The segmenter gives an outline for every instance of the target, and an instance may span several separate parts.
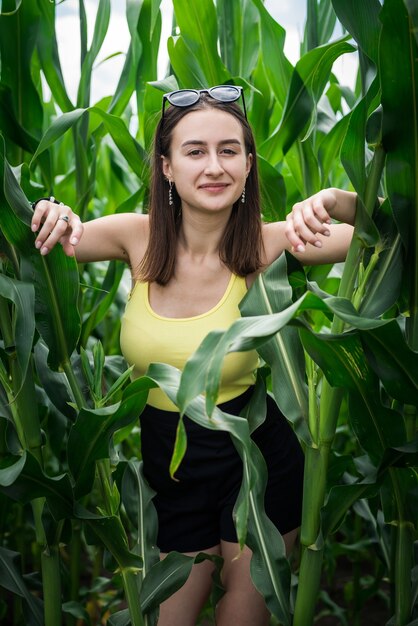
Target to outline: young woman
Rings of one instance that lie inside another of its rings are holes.
[[[209,331],[228,327],[239,315],[238,304],[257,275],[288,249],[306,265],[344,261],[352,234],[356,202],[355,193],[327,188],[293,207],[286,222],[261,224],[255,141],[244,111],[235,102],[243,95],[240,87],[222,86],[204,90],[180,90],[163,96],[163,113],[156,132],[149,214],[120,214],[97,219],[83,224],[68,206],[45,200],[36,203],[32,224],[40,254],[47,254],[58,241],[81,262],[117,259],[127,262],[132,272],[133,288],[122,323],[121,348],[128,362],[134,365],[134,377],[144,374],[150,362],[167,362],[181,369]],[[203,551],[224,557],[223,582],[226,591],[217,608],[217,625],[263,626],[270,620],[262,597],[253,586],[249,571],[251,552],[247,547],[236,559],[239,551],[231,514],[241,482],[241,463],[228,434],[210,431],[187,419],[188,450],[174,482],[168,472],[179,414],[161,390],[152,390],[141,418],[142,453],[146,478],[157,493],[155,501],[159,519],[158,543],[163,557],[171,549],[193,554]],[[252,435],[267,461],[269,477],[265,502],[266,512],[283,535],[288,552],[292,547],[300,524],[303,460],[297,438],[272,400],[268,400],[268,418]],[[186,584],[161,606],[159,626],[193,626],[210,591],[212,564],[205,562],[195,566]],[[257,361],[256,352],[228,355],[223,370],[218,406],[225,411],[238,415],[251,395]],[[331,224],[331,218],[344,223]]]

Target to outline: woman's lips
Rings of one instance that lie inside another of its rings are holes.
[[[212,192],[222,191],[228,187],[228,183],[209,183],[211,184],[206,184],[200,185],[200,189],[202,189],[207,191]]]

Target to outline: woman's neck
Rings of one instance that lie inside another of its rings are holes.
[[[179,243],[184,251],[192,255],[202,256],[218,254],[219,250],[219,245],[225,230],[229,218],[230,212],[228,215],[224,214],[192,215],[187,211],[182,214],[182,221],[179,232]]]

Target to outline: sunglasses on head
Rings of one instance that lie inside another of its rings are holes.
[[[181,89],[170,92],[163,95],[162,108],[162,118],[164,118],[165,104],[167,100],[172,105],[178,107],[187,107],[197,103],[200,99],[202,94],[207,94],[212,98],[218,101],[227,103],[237,101],[241,96],[242,98],[244,115],[247,118],[243,89],[239,86],[227,85],[221,85],[210,88],[197,90],[193,89]]]

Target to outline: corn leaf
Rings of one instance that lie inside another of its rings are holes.
[[[62,610],[64,614],[70,615],[75,618],[85,621],[86,626],[91,626],[91,620],[89,615],[87,611],[81,603],[74,601],[69,601],[62,604]]]
[[[18,118],[14,107],[12,95],[12,89],[4,84],[0,84],[0,130],[7,139],[28,152],[34,152],[36,149],[37,141],[36,137],[30,134],[22,125]]]
[[[374,464],[378,465],[382,458],[386,448],[397,446],[406,442],[406,433],[402,417],[397,412],[382,405],[379,398],[378,385],[378,379],[364,357],[358,334],[354,332],[340,336],[330,335],[318,335],[305,328],[300,328],[300,334],[304,347],[310,355],[319,365],[332,386],[346,388],[349,392],[350,421],[360,444],[370,457]]]
[[[386,523],[391,523],[394,519],[398,519],[401,512],[403,521],[408,523],[413,530],[417,529],[418,511],[418,503],[415,494],[418,488],[418,478],[415,468],[405,467],[393,467],[385,474],[381,491],[381,498],[384,517]],[[399,507],[399,502],[402,502],[401,507]]]
[[[68,474],[55,477],[49,477],[44,473],[35,457],[29,452],[24,451],[21,457],[12,457],[9,461],[10,465],[0,468],[0,490],[11,498],[20,502],[26,503],[36,498],[46,498],[51,513],[56,521],[72,517],[73,511],[73,496],[71,484]]]
[[[412,24],[403,0],[387,0],[381,14],[383,28],[380,43],[379,67],[382,91],[383,119],[383,144],[387,152],[386,183],[396,222],[407,252],[405,271],[409,292],[409,316],[406,323],[408,341],[413,350],[418,350],[418,191],[416,182],[418,167],[418,147],[416,139],[418,131],[418,46],[413,34]]]
[[[146,577],[141,588],[140,597],[141,605],[144,611],[157,608],[159,603],[171,596],[176,591],[185,583],[191,571],[194,562],[194,558],[174,551],[171,551],[163,560],[158,562],[151,568]]]
[[[271,118],[274,102],[273,94],[272,94],[263,63],[259,57],[257,65],[253,73],[251,78],[254,89],[252,93],[252,99],[247,111],[248,118],[252,128],[256,142],[256,145],[260,145],[266,140],[270,133]]]
[[[144,150],[140,145],[131,135],[122,119],[116,116],[109,114],[97,107],[90,107],[86,109],[79,109],[64,114],[55,120],[47,130],[42,138],[32,159],[32,163],[47,149],[79,121],[87,112],[98,115],[103,122],[106,129],[112,137],[115,143],[134,171],[142,181],[146,181],[148,176],[148,160]]]
[[[180,416],[177,426],[176,431],[176,435],[174,451],[170,463],[169,472],[172,479],[176,480],[174,476],[178,469],[183,459],[187,449],[187,435],[186,430],[184,425],[183,416]]]
[[[80,332],[80,321],[76,306],[78,290],[78,274],[75,260],[66,256],[60,248],[55,248],[47,258],[41,256],[34,246],[34,235],[26,224],[30,224],[31,212],[29,204],[4,158],[4,152],[0,152],[0,178],[4,181],[0,193],[4,199],[4,206],[0,214],[0,222],[3,232],[10,242],[19,250],[23,260],[21,270],[22,278],[35,285],[35,314],[36,326],[49,348],[49,364],[55,370],[63,363],[69,360],[69,356],[73,351]]]
[[[81,409],[77,419],[70,432],[68,442],[68,464],[75,481],[75,494],[78,499],[90,491],[93,481],[96,461],[109,457],[109,447],[112,435],[118,430],[137,419],[144,408],[149,389],[156,385],[144,377],[134,381],[124,389],[121,402],[111,406],[98,409]]]
[[[295,424],[296,430],[305,440],[310,441],[309,433],[305,431],[304,423],[308,415],[308,393],[305,378],[305,360],[297,329],[290,326],[286,326],[270,340],[258,348],[260,355],[271,368],[272,378],[272,389],[277,404],[284,415]],[[292,291],[287,278],[285,256],[283,255],[268,270],[260,275],[240,305],[241,314],[246,318],[255,315],[265,314],[269,315],[283,310],[292,303]]]
[[[176,403],[182,413],[186,412],[188,404],[193,398],[205,391],[207,412],[210,416],[216,403],[223,359],[228,352],[242,351],[257,349],[270,339],[287,324],[306,310],[316,310],[334,314],[349,325],[366,330],[386,324],[389,320],[378,320],[371,318],[366,318],[358,314],[349,300],[344,298],[332,297],[316,289],[317,293],[308,292],[281,312],[268,315],[260,315],[249,318],[242,318],[233,323],[227,331],[213,331],[208,334],[194,354],[186,362],[178,391]]]
[[[43,388],[48,396],[48,400],[65,416],[73,422],[76,415],[75,409],[71,406],[73,399],[66,376],[63,372],[55,371],[50,368],[48,364],[48,356],[49,350],[45,343],[39,339],[34,348],[34,354],[36,371]]]
[[[304,41],[302,42],[301,49],[305,52],[313,48],[328,42],[331,38],[335,28],[336,16],[332,6],[331,0],[310,0],[308,2]]]
[[[379,15],[381,8],[381,3],[377,0],[353,0],[349,3],[344,0],[332,0],[332,3],[339,20],[356,41],[364,53],[377,65],[378,61],[378,53],[381,24],[379,20]]]
[[[284,220],[286,215],[286,189],[283,177],[277,169],[273,167],[270,163],[261,156],[258,156],[258,162],[260,177],[260,187],[262,202],[262,206],[263,220],[267,222],[272,221]]]
[[[94,329],[103,319],[107,313],[110,307],[113,303],[125,268],[122,263],[110,262],[105,277],[103,281],[99,295],[88,315],[83,321],[81,337],[81,345],[86,345],[88,338]]]
[[[308,122],[314,109],[314,105],[319,99],[327,83],[334,61],[340,56],[345,53],[354,51],[353,46],[342,40],[316,48],[305,55],[299,60],[294,69],[281,122],[278,128],[260,148],[260,153],[271,162],[278,163],[304,129]]]
[[[109,113],[116,115],[121,115],[126,108],[135,89],[137,69],[142,50],[142,45],[138,36],[135,32],[131,38],[126,56],[125,61],[115,92],[112,97],[112,100],[109,106]],[[128,24],[130,23],[128,18]]]
[[[285,31],[273,18],[266,9],[262,0],[253,0],[254,5],[257,7],[260,15],[260,37],[261,51],[263,58],[268,60],[264,67],[269,83],[277,102],[280,113],[283,110],[288,93],[292,70],[292,66],[284,54]]]
[[[40,15],[39,28],[37,40],[37,50],[43,73],[53,96],[61,110],[65,112],[72,110],[74,107],[66,91],[60,62],[57,42],[55,28],[55,3],[46,3],[41,0],[38,4]]]
[[[403,252],[401,239],[396,227],[388,199],[374,211],[374,223],[379,231],[380,242],[378,243],[375,251],[378,255],[378,261],[367,283],[367,289],[361,302],[359,309],[361,313],[368,317],[377,317],[390,310],[399,298],[402,283],[403,267]],[[363,232],[357,234],[367,243]],[[357,232],[359,224],[355,224]]]
[[[28,590],[27,586],[19,567],[19,562],[21,558],[20,553],[12,551],[4,547],[0,547],[0,586],[23,598],[29,610],[24,611],[28,626],[43,626],[43,609],[42,602]]]
[[[141,3],[141,9],[137,25],[137,32],[142,49],[142,52],[138,60],[137,72],[135,77],[136,85],[137,106],[139,111],[143,111],[147,84],[150,81],[154,80],[157,74],[157,65],[160,43],[162,22],[159,7],[160,2],[155,0],[147,0]],[[145,115],[141,115],[139,119],[139,130],[138,137],[141,142],[146,145],[146,137],[148,130],[147,126],[149,121]]]
[[[234,3],[227,0],[218,0],[216,7],[218,22],[220,48],[223,61],[231,75],[249,78],[256,64],[259,54],[259,17],[258,12],[251,0],[245,0],[241,3]]]
[[[4,1],[0,6],[0,16],[5,15],[11,15],[17,11],[22,3],[22,0],[10,0],[10,2]]]
[[[378,376],[390,396],[400,402],[418,406],[418,354],[410,349],[401,330],[399,324],[395,319],[388,324],[379,328],[372,329],[366,332],[361,332],[361,337],[369,363]]]
[[[418,7],[414,0],[404,0],[405,7],[406,7],[411,21],[413,26],[413,30],[412,30],[418,45]]]
[[[402,446],[392,448],[388,448],[385,452],[382,462],[379,468],[379,473],[383,473],[389,467],[416,467],[418,464],[418,436],[415,436],[414,440]]]
[[[130,616],[129,609],[124,609],[115,613],[109,616],[108,623],[109,626],[131,626],[131,621]]]
[[[0,17],[0,37],[1,77],[2,83],[10,88],[13,100],[13,106],[18,123],[32,136],[39,137],[43,122],[43,111],[39,94],[34,84],[31,69],[31,59],[36,41],[36,36],[40,15],[36,2],[21,3],[18,11],[10,15]],[[26,105],[30,102],[31,106]]]
[[[374,497],[378,491],[379,485],[371,479],[368,479],[354,484],[336,485],[331,488],[324,506],[321,512],[321,538],[325,539],[337,531],[343,522],[346,514],[352,506],[360,500],[367,499]]]
[[[321,186],[326,187],[328,184],[332,170],[335,164],[335,161],[339,159],[342,143],[346,134],[350,118],[350,114],[347,114],[335,124],[331,131],[324,136],[322,140],[318,138],[319,140],[319,145],[318,158],[321,168],[322,175]]]
[[[205,78],[205,86],[212,86],[224,83],[228,78],[228,73],[221,60],[218,53],[218,35],[216,11],[212,0],[203,0],[191,3],[186,0],[173,0],[173,4],[176,20],[181,32],[182,38],[201,69]],[[196,83],[191,83],[187,86],[197,86]]]
[[[93,65],[103,43],[108,27],[110,16],[110,0],[100,0],[97,10],[95,25],[91,46],[83,60],[80,81],[77,96],[77,107],[87,107],[90,102],[90,93]]]
[[[171,65],[176,75],[180,87],[204,88],[208,83],[205,71],[199,62],[199,59],[195,57],[182,36],[174,38],[172,37],[168,38],[167,47]]]
[[[14,306],[13,317],[13,333],[15,346],[3,346],[8,350],[16,350],[16,357],[19,364],[21,380],[24,380],[29,362],[35,330],[34,303],[34,292],[33,285],[14,280],[0,273],[0,296],[13,302]]]
[[[366,130],[367,118],[371,111],[375,109],[379,101],[379,84],[377,78],[371,86],[364,97],[351,112],[347,130],[341,150],[341,159],[345,169],[356,191],[363,197],[365,192],[366,184],[366,173],[365,169],[366,159],[366,148],[364,138]]]
[[[115,516],[104,516],[93,513],[87,510],[76,502],[74,509],[75,516],[87,525],[106,547],[116,560],[120,568],[124,568],[139,572],[142,567],[142,561],[139,556],[130,551],[125,531],[119,517]]]
[[[141,588],[140,596],[141,604],[144,612],[148,615],[150,611],[158,609],[159,604],[169,597],[185,583],[191,571],[192,565],[208,560],[215,564],[216,572],[212,575],[219,579],[223,561],[221,557],[217,555],[213,555],[202,552],[193,557],[189,556],[173,551],[171,551],[164,559],[156,563],[148,573]]]
[[[290,569],[286,557],[286,552],[283,540],[272,522],[267,516],[264,509],[264,494],[267,481],[267,470],[263,455],[253,442],[250,450],[251,458],[251,472],[248,485],[249,497],[249,506],[248,529],[246,542],[253,552],[250,566],[251,576],[254,583],[259,592],[264,596],[267,605],[273,614],[283,621],[282,624],[290,624],[289,592],[290,588]]]
[[[123,470],[123,475],[121,483],[121,497],[127,514],[130,520],[137,532],[137,538],[134,551],[141,557],[143,565],[141,572],[142,579],[146,576],[151,568],[159,559],[159,554],[156,547],[158,523],[156,511],[152,501],[155,492],[149,486],[144,477],[142,463],[134,460],[121,463]]]

